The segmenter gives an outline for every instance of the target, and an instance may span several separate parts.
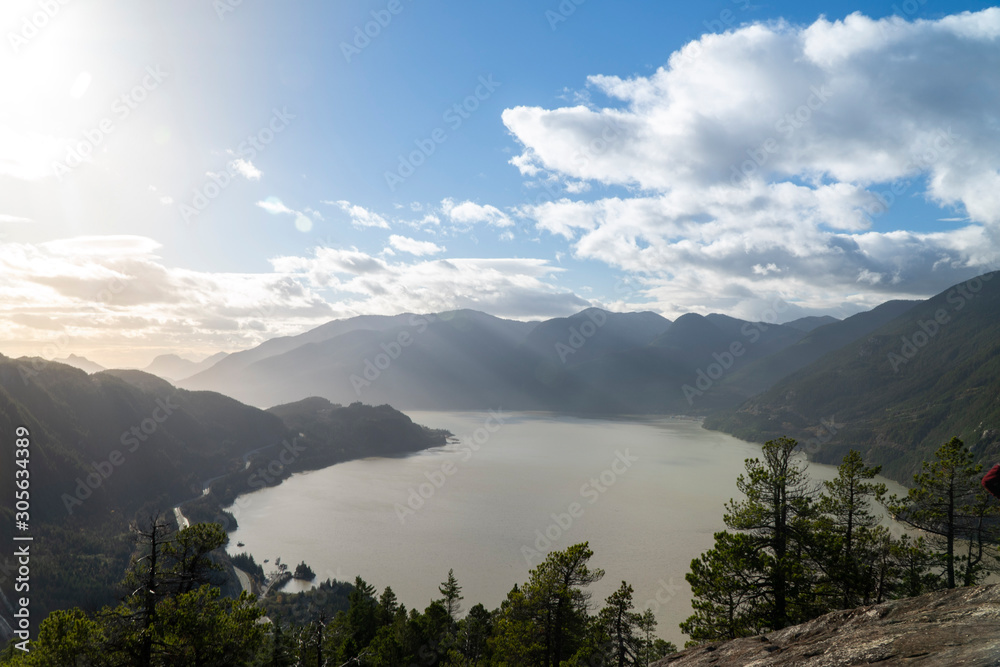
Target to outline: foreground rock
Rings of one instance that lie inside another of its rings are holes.
[[[691,667],[707,665],[714,667],[830,667],[877,664],[881,667],[900,665],[983,667],[1000,665],[1000,584],[936,592],[922,596],[828,614],[809,622],[765,635],[702,646],[674,654],[656,663],[656,667]]]

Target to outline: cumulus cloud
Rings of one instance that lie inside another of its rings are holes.
[[[484,223],[499,227],[506,227],[513,226],[513,221],[503,212],[494,206],[490,205],[480,205],[471,201],[456,202],[450,198],[442,201],[441,208],[443,212],[448,218],[457,223],[472,224]]]
[[[248,160],[241,158],[236,158],[230,163],[233,169],[242,176],[248,180],[259,181],[262,175],[262,172]]]
[[[583,191],[580,182],[623,188],[630,194],[587,202],[568,198],[522,207],[518,213],[534,219],[538,228],[567,239],[579,258],[594,259],[649,278],[644,287],[665,311],[678,313],[701,304],[733,309],[766,293],[801,294],[812,307],[849,302],[868,305],[900,295],[929,293],[994,265],[1000,226],[1000,116],[1000,8],[930,20],[871,19],[856,13],[839,22],[822,19],[804,28],[783,23],[753,24],[722,34],[706,35],[672,54],[667,64],[648,77],[591,76],[590,90],[610,100],[605,107],[583,104],[559,108],[519,107],[504,110],[503,122],[523,148],[511,161],[527,178],[561,179],[569,196]],[[969,226],[936,232],[878,231],[879,219],[898,200],[916,195],[968,215]]]
[[[589,306],[589,302],[553,283],[552,278],[563,270],[542,259],[505,259],[454,258],[408,262],[393,262],[353,249],[317,248],[311,257],[280,257],[271,261],[278,273],[301,276],[314,288],[331,289],[344,296],[337,299],[337,307],[345,316],[366,313],[391,314],[402,312],[438,312],[464,308],[482,310],[501,317],[526,318],[571,314]]]
[[[0,243],[0,290],[5,295],[0,306],[0,334],[6,342],[3,352],[8,355],[65,356],[70,350],[78,353],[99,347],[115,351],[108,363],[145,365],[155,353],[170,349],[215,351],[249,346],[276,335],[295,333],[333,318],[333,310],[325,300],[299,278],[276,272],[249,274],[200,272],[168,266],[155,254],[161,244],[149,238],[137,236],[88,236],[38,244]],[[65,332],[57,350],[49,355],[52,329]]]
[[[391,247],[397,250],[417,256],[421,256],[437,254],[444,251],[444,247],[439,246],[433,242],[421,241],[398,235],[390,235],[389,242]]]
[[[338,200],[336,201],[323,201],[322,203],[336,206],[349,215],[353,225],[358,228],[374,228],[389,229],[389,224],[382,216],[368,209],[345,200]]]

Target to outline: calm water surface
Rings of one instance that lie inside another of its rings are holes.
[[[399,458],[369,458],[293,476],[280,485],[240,497],[233,509],[240,527],[231,534],[230,552],[252,552],[257,562],[278,557],[292,566],[304,559],[318,575],[317,580],[363,578],[380,590],[390,584],[403,604],[422,609],[438,595],[437,587],[452,567],[465,595],[464,610],[481,601],[489,610],[498,606],[515,583],[522,584],[547,551],[587,540],[595,553],[590,565],[607,570],[604,579],[591,589],[598,607],[625,579],[635,588],[636,609],[653,608],[660,623],[657,634],[682,646],[684,639],[676,625],[690,614],[690,590],[684,578],[692,559],[713,546],[713,533],[723,529],[724,504],[737,493],[735,483],[745,458],[759,456],[759,446],[701,428],[698,422],[677,417],[642,421],[593,420],[533,413],[504,413],[502,425],[488,419],[489,413],[407,412],[416,423],[452,431],[458,438],[446,446]],[[809,464],[810,475],[816,480],[835,478],[835,467]],[[304,584],[292,581],[285,590],[299,590]],[[883,480],[897,493],[901,486]]]

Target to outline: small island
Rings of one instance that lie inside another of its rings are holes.
[[[292,576],[295,579],[309,581],[315,580],[316,576],[313,570],[312,570],[304,561],[297,565]]]

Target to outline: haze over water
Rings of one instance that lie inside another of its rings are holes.
[[[230,553],[249,551],[258,562],[279,557],[292,567],[303,559],[317,573],[317,583],[328,578],[350,581],[358,574],[380,591],[389,584],[406,606],[422,609],[439,595],[437,588],[452,567],[464,592],[463,611],[481,601],[489,610],[498,606],[514,584],[522,584],[547,553],[587,540],[595,553],[589,565],[607,570],[603,580],[591,588],[596,607],[626,579],[634,588],[636,609],[653,608],[659,622],[657,634],[682,646],[684,639],[676,625],[690,614],[690,590],[684,578],[692,559],[713,546],[713,533],[723,529],[724,504],[736,495],[736,478],[744,469],[744,459],[761,455],[759,446],[701,428],[697,421],[675,418],[632,421],[593,420],[534,413],[504,413],[499,429],[486,413],[407,412],[416,423],[453,432],[458,441],[406,457],[357,460],[294,476],[280,485],[240,497],[233,509],[240,527],[231,534]],[[809,474],[817,482],[837,476],[835,467],[810,463]],[[883,479],[894,493],[905,491],[898,484]],[[309,587],[294,581],[285,590]]]

